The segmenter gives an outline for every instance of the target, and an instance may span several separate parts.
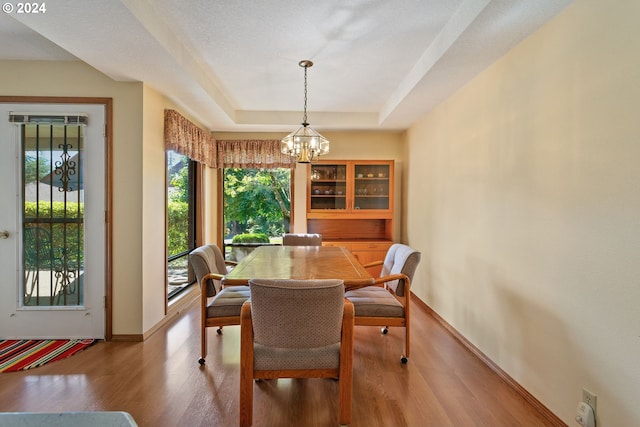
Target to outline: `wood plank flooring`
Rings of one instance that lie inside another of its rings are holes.
[[[53,412],[66,411],[128,411],[140,426],[238,426],[239,364],[239,326],[224,327],[223,336],[216,335],[214,327],[209,329],[209,353],[205,367],[198,366],[199,350],[198,310],[195,304],[179,318],[162,328],[143,343],[101,342],[70,358],[28,371],[0,374],[0,411],[10,412],[17,411]],[[412,312],[412,357],[407,365],[400,364],[401,330],[392,328],[388,335],[381,335],[377,327],[356,327],[352,427],[391,427],[546,426],[548,422],[500,378],[455,339],[431,316],[415,305]],[[337,426],[338,382],[325,379],[298,380],[266,380],[254,385],[254,426]]]

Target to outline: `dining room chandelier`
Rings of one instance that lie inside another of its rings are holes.
[[[318,160],[319,156],[329,153],[329,140],[311,128],[307,120],[307,69],[313,65],[313,62],[309,60],[301,60],[298,65],[304,68],[304,109],[302,126],[281,140],[281,149],[282,153],[292,156],[298,163],[308,163]]]

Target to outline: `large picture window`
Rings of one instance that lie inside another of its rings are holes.
[[[262,169],[246,168],[225,168],[222,173],[223,177],[223,202],[224,210],[223,221],[225,256],[228,260],[239,261],[258,245],[281,244],[282,233],[289,232],[291,220],[292,193],[291,189],[292,175],[292,170],[287,168]]]
[[[187,157],[169,149],[166,154],[167,175],[167,263],[168,267],[167,276],[167,295],[169,300],[193,282],[188,272],[188,255],[196,246],[196,224],[195,220],[196,204],[196,184],[195,176],[196,164]]]

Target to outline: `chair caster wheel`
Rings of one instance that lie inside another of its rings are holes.
[[[402,356],[401,359],[401,363],[403,364],[407,364],[408,360],[409,359],[405,356]]]
[[[218,328],[216,331],[218,335],[222,335],[222,328]]]
[[[388,333],[388,329],[389,328],[385,327],[381,329],[381,333],[386,335]]]
[[[198,361],[198,363],[202,366],[206,365],[205,364],[205,360],[204,358],[200,358]]]

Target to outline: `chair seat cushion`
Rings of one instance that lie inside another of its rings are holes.
[[[382,287],[376,286],[369,286],[345,292],[345,297],[353,303],[356,317],[404,317],[404,308],[400,302],[387,290]]]
[[[249,286],[229,286],[222,289],[209,303],[207,307],[207,318],[229,317],[234,316],[240,316],[241,308],[244,302],[250,299],[250,290]]]
[[[306,369],[335,369],[340,367],[340,343],[338,343],[327,346],[315,348],[273,348],[254,343],[254,369],[259,370]]]

